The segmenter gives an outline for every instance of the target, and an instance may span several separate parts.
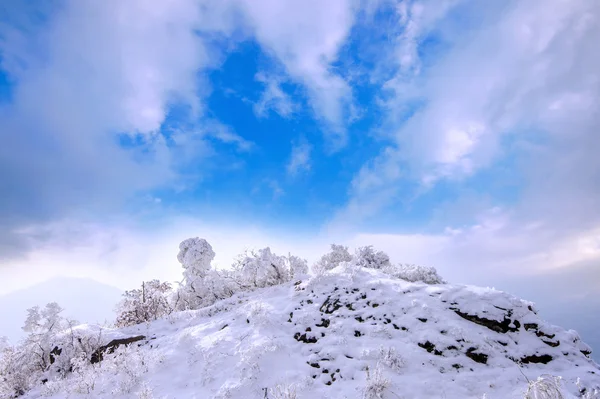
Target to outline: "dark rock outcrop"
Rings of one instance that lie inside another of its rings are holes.
[[[113,353],[115,349],[122,345],[126,345],[146,339],[146,337],[142,335],[132,337],[120,339],[115,339],[111,341],[106,345],[102,346],[92,353],[90,360],[90,363],[94,364],[102,361],[104,354],[109,354]]]
[[[453,309],[456,314],[465,319],[474,323],[485,327],[491,330],[499,333],[516,332],[518,331],[520,324],[515,319],[514,323],[515,327],[511,327],[510,324],[513,323],[511,319],[505,317],[502,322],[481,317],[475,315],[471,315],[464,313],[457,309]]]

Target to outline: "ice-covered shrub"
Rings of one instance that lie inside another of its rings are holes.
[[[354,260],[357,265],[365,268],[382,269],[390,265],[390,259],[388,255],[382,251],[378,251],[374,250],[372,246],[365,246],[357,249],[355,255]]]
[[[561,377],[559,377],[548,375],[542,375],[534,381],[530,381],[524,399],[562,399],[564,398],[560,384]]]
[[[15,346],[6,346],[0,353],[0,397],[5,398],[15,398],[24,394],[32,386],[32,376],[35,372],[33,364],[28,363],[27,359],[22,359],[22,355]]]
[[[116,383],[112,391],[114,395],[131,393],[142,381],[142,376],[146,373],[159,362],[155,351],[146,351],[136,346],[120,346],[111,354],[105,357],[101,365],[102,372],[107,373],[116,377]]]
[[[576,383],[576,385],[578,389],[581,394],[581,399],[600,399],[600,389],[596,388],[592,389],[590,389],[583,387],[582,386],[580,378],[577,378]]]
[[[278,384],[273,388],[269,389],[270,396],[276,399],[297,399],[297,390],[295,384]]]
[[[344,262],[349,262],[353,260],[352,255],[348,252],[348,247],[341,245],[331,244],[331,251],[321,257],[313,266],[313,271],[318,274],[328,270],[330,270],[338,266]]]
[[[166,282],[161,282],[158,280],[152,280],[147,282],[143,282],[141,288],[127,291],[123,294],[123,298],[117,306],[117,318],[115,323],[117,327],[123,327],[142,323],[158,319],[170,313],[171,309],[166,295],[171,291],[171,285]]]
[[[366,385],[363,391],[363,399],[383,399],[385,391],[386,391],[390,384],[390,380],[383,376],[383,373],[381,368],[378,364],[372,372],[367,367],[367,374]]]
[[[244,288],[259,288],[281,284],[290,280],[290,271],[286,261],[285,257],[275,255],[271,251],[269,247],[256,251],[246,252],[239,256],[233,266],[233,268],[240,284]]]
[[[73,322],[68,321],[60,315],[62,308],[55,302],[47,304],[43,309],[38,306],[27,309],[27,317],[22,329],[29,334],[19,345],[14,346],[6,345],[0,354],[0,397],[10,398],[20,396],[34,385],[54,375],[64,376],[70,369],[69,356],[75,352],[77,343],[74,334],[68,335],[63,331],[73,326]]]
[[[209,270],[203,278],[199,278],[188,284],[184,282],[178,291],[172,297],[173,307],[179,310],[196,309],[212,305],[219,300],[229,298],[240,289],[240,285],[232,272],[228,271]]]
[[[405,360],[397,352],[394,347],[385,347],[381,346],[378,353],[379,361],[384,365],[397,372],[399,372],[405,365]]]
[[[411,264],[399,264],[397,265],[389,265],[382,270],[387,274],[410,282],[423,282],[427,284],[444,284],[445,282],[439,275],[434,267],[428,267]]]

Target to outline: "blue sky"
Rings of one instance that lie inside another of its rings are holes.
[[[177,243],[188,236],[204,236],[212,242],[222,266],[245,247],[270,245],[279,252],[293,251],[313,261],[334,241],[353,246],[372,244],[390,253],[394,261],[413,262],[435,266],[451,281],[497,286],[526,296],[522,283],[544,278],[563,283],[567,276],[587,275],[583,286],[570,285],[559,292],[561,304],[595,300],[600,279],[600,134],[600,57],[595,49],[600,38],[600,6],[589,0],[474,1],[470,0],[305,0],[177,0],[168,4],[143,0],[92,2],[65,0],[40,4],[9,2],[0,11],[0,272],[13,290],[59,275],[85,277],[126,288],[149,275],[174,280],[180,271],[174,264]],[[547,302],[558,294],[550,289],[533,294]]]

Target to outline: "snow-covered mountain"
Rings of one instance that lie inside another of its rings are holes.
[[[21,329],[26,317],[26,309],[36,306],[42,306],[50,302],[56,302],[65,308],[63,316],[83,322],[92,323],[102,323],[106,320],[112,321],[114,317],[114,309],[123,292],[117,288],[90,279],[80,278],[57,277],[41,283],[4,295],[0,297],[0,336],[7,336],[14,343],[26,335]]]
[[[547,323],[539,317],[533,304],[494,289],[442,284],[409,283],[373,269],[340,266],[332,270],[279,285],[236,294],[199,310],[176,312],[163,319],[145,324],[100,332],[104,343],[121,338],[134,338],[135,342],[126,348],[122,346],[99,362],[78,368],[65,379],[40,386],[25,394],[24,398],[52,397],[137,398],[399,398],[523,398],[526,391],[542,375],[562,376],[560,383],[565,398],[596,397],[593,390],[600,388],[600,367],[589,357],[591,350],[575,333]],[[547,377],[539,385],[553,390],[554,379]],[[90,331],[99,331],[93,326],[80,326]]]

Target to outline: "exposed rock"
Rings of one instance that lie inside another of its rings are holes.
[[[107,344],[99,348],[93,352],[90,359],[90,363],[94,364],[103,361],[103,354],[109,354],[113,353],[116,348],[123,345],[128,345],[132,343],[146,339],[146,337],[142,335],[132,337],[120,339],[115,339],[111,341]]]
[[[328,319],[323,319],[322,317],[320,324],[316,324],[316,327],[321,327],[328,328],[330,324],[330,320]]]
[[[560,341],[556,341],[556,342],[545,340],[543,340],[541,341],[548,345],[552,347],[556,347],[560,345]]]
[[[424,342],[426,343],[418,343],[418,346],[426,350],[428,351],[426,352],[432,353],[438,356],[442,356],[443,352],[436,349],[435,345],[429,341]]]
[[[487,354],[480,353],[476,353],[476,348],[472,347],[466,351],[465,355],[476,362],[483,364],[487,364],[488,356]]]
[[[520,359],[520,362],[525,364],[534,363],[539,363],[546,364],[553,360],[553,357],[549,355],[545,354],[546,355],[532,355],[524,357]]]
[[[500,333],[517,332],[520,325],[518,321],[514,320],[514,325],[517,327],[510,327],[512,320],[505,317],[502,323],[496,320],[492,320],[474,315],[470,315],[466,313],[464,313],[457,309],[453,309],[457,315],[458,314],[461,317],[476,324],[481,325],[493,331]]]
[[[341,308],[340,302],[338,298],[333,301],[330,300],[330,297],[327,297],[327,298],[320,308],[320,311],[325,313],[327,314],[331,314]]]
[[[305,334],[297,333],[294,336],[295,339],[300,342],[307,343],[315,343],[319,340],[315,337],[307,337],[306,332]]]
[[[61,352],[62,354],[62,349],[57,346],[56,346],[50,351],[49,356],[50,364],[53,364],[55,361],[56,357],[60,356]]]

